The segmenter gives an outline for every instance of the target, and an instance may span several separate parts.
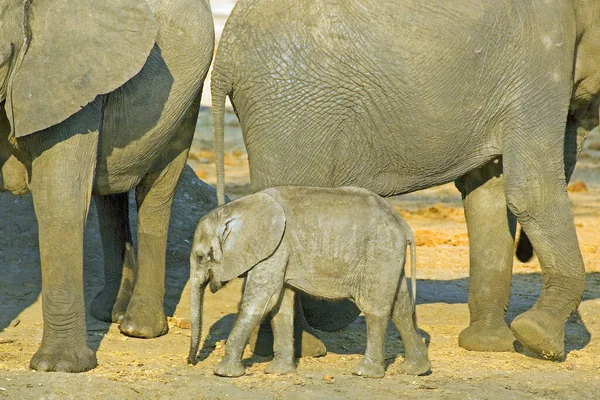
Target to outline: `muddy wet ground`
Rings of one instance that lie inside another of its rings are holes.
[[[390,323],[386,345],[387,374],[384,379],[369,379],[352,376],[350,372],[365,348],[365,320],[361,317],[342,331],[321,334],[329,351],[325,357],[299,360],[297,374],[283,377],[266,375],[262,372],[269,358],[253,356],[246,350],[247,375],[236,380],[212,376],[212,368],[224,353],[225,340],[232,326],[241,292],[241,281],[234,282],[216,294],[206,294],[203,360],[195,366],[185,365],[189,342],[189,290],[187,286],[190,241],[197,221],[212,205],[214,193],[195,178],[192,169],[207,183],[214,183],[214,158],[204,133],[200,132],[178,192],[169,236],[166,309],[170,319],[170,332],[163,337],[150,340],[133,339],[121,335],[116,325],[103,323],[88,317],[88,341],[97,352],[99,367],[83,374],[37,373],[28,369],[29,359],[39,346],[42,333],[39,260],[35,219],[30,195],[18,198],[6,193],[0,194],[3,219],[0,231],[0,398],[209,398],[277,399],[334,398],[385,399],[389,398],[494,399],[590,399],[599,397],[600,389],[600,179],[600,138],[597,134],[589,140],[573,180],[583,181],[570,192],[587,273],[586,291],[580,307],[567,324],[565,339],[568,353],[564,362],[549,362],[518,353],[479,353],[466,351],[457,345],[458,334],[468,323],[467,291],[468,287],[468,243],[460,197],[452,184],[389,200],[415,230],[418,247],[418,322],[429,345],[432,373],[421,378],[396,374],[397,365],[403,360],[403,347],[396,328]],[[536,260],[524,264],[515,260],[511,302],[507,318],[509,322],[535,302],[541,287],[540,269]],[[85,299],[89,302],[102,286],[102,254],[95,212],[92,206],[85,238]],[[226,158],[228,193],[233,198],[248,192],[247,160],[239,139],[232,134]]]

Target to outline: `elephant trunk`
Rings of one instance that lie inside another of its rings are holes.
[[[202,331],[202,325],[203,305],[205,290],[208,281],[205,271],[197,272],[200,270],[192,265],[191,287],[190,306],[191,328],[191,343],[188,358],[188,364],[195,364],[201,339]]]

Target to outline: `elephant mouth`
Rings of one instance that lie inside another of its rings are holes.
[[[215,293],[222,288],[224,283],[220,279],[216,278],[214,273],[212,269],[211,268],[208,272],[208,279],[210,283],[209,286],[212,293]]]

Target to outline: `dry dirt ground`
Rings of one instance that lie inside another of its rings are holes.
[[[397,365],[403,360],[403,347],[396,328],[390,323],[386,345],[387,375],[382,379],[367,379],[350,375],[351,368],[359,359],[365,345],[365,323],[362,317],[341,331],[321,334],[329,350],[325,357],[299,360],[297,374],[289,376],[269,376],[262,372],[269,358],[253,356],[246,350],[247,375],[236,380],[212,376],[212,368],[224,353],[225,341],[233,323],[241,291],[241,281],[234,282],[216,294],[207,294],[201,360],[196,366],[185,365],[189,342],[189,290],[187,286],[190,241],[197,221],[213,204],[214,191],[195,178],[191,168],[186,171],[178,192],[169,236],[166,311],[170,317],[170,332],[165,336],[150,340],[128,338],[120,334],[116,325],[103,323],[88,317],[88,342],[97,352],[99,367],[83,374],[39,373],[28,370],[28,361],[40,344],[42,328],[39,261],[35,220],[30,195],[18,198],[6,193],[0,194],[3,217],[0,231],[0,398],[169,398],[182,397],[218,399],[224,398],[263,399],[338,398],[385,399],[389,398],[450,399],[586,399],[599,398],[600,384],[600,237],[600,140],[596,135],[589,142],[573,179],[585,182],[587,190],[580,184],[570,193],[587,273],[587,285],[581,306],[567,324],[565,339],[568,353],[564,362],[549,362],[518,353],[479,353],[466,351],[457,345],[458,334],[468,323],[467,291],[468,285],[468,243],[460,197],[452,184],[389,200],[414,228],[418,243],[418,317],[420,328],[429,345],[432,373],[421,378],[396,374]],[[508,321],[532,305],[540,292],[541,280],[538,262],[534,260],[525,264],[515,261],[511,303],[507,317]],[[103,284],[102,256],[95,211],[92,206],[85,238],[85,291],[88,304]],[[228,194],[236,198],[248,191],[247,159],[244,152],[237,150],[226,155]],[[197,175],[209,183],[214,183],[213,154],[199,142],[192,152],[189,163]]]

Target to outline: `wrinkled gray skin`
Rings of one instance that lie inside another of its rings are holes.
[[[209,0],[119,0],[66,2],[62,1],[26,2],[22,0],[0,0],[0,7],[0,150],[3,178],[4,187],[16,193],[31,190],[38,222],[42,272],[42,293],[44,326],[42,344],[29,365],[35,370],[77,372],[92,369],[97,363],[94,352],[87,346],[83,286],[83,232],[90,201],[93,196],[99,215],[105,266],[106,285],[92,302],[91,313],[101,320],[119,322],[121,331],[127,335],[149,338],[168,332],[163,307],[167,229],[176,185],[187,158],[197,116],[202,85],[212,57],[215,42]],[[138,209],[138,255],[134,256],[128,216],[127,192],[134,189]]]
[[[200,221],[195,234],[190,258],[192,339],[188,362],[195,363],[200,341],[202,304],[205,288],[209,283],[213,292],[233,278],[247,273],[245,289],[238,316],[228,339],[224,359],[213,369],[216,375],[231,377],[242,376],[245,370],[241,361],[243,350],[251,333],[268,314],[272,315],[271,323],[274,334],[274,359],[265,369],[266,373],[285,374],[295,372],[293,343],[294,289],[327,300],[352,299],[364,313],[367,323],[367,344],[364,357],[354,369],[354,374],[371,377],[384,377],[384,343],[387,324],[391,315],[403,339],[406,356],[400,368],[405,373],[419,375],[428,372],[430,368],[426,346],[417,333],[414,321],[414,285],[412,300],[409,294],[404,272],[407,243],[411,248],[413,286],[416,266],[414,235],[409,226],[384,199],[365,189],[349,187],[335,189],[300,187],[279,187],[265,190],[240,199],[211,212]]]
[[[597,117],[597,100],[600,89],[600,3],[595,1],[556,0],[440,1],[433,6],[419,0],[347,1],[240,0],[233,11],[223,33],[213,69],[212,85],[220,199],[223,198],[222,140],[224,100],[229,96],[241,123],[249,159],[252,191],[280,185],[337,186],[350,185],[364,187],[384,196],[398,195],[453,181],[462,194],[470,241],[469,326],[459,335],[459,344],[466,349],[484,351],[512,351],[515,337],[528,349],[551,360],[564,356],[564,322],[579,304],[584,284],[584,268],[566,190],[565,173],[574,167],[580,114],[591,113]],[[509,304],[515,225],[519,221],[538,254],[544,278],[543,292],[534,306],[507,325],[504,314]]]

